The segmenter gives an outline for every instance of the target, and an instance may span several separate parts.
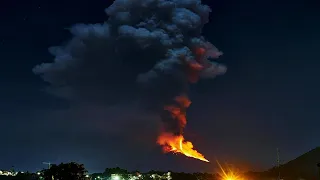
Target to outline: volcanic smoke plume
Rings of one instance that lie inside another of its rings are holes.
[[[208,21],[210,10],[208,6],[202,4],[200,0],[115,0],[113,4],[105,10],[109,17],[103,24],[77,24],[71,27],[70,31],[73,36],[70,41],[61,46],[49,47],[49,52],[55,57],[53,62],[40,64],[33,68],[33,72],[51,84],[47,89],[50,93],[77,103],[97,103],[107,105],[126,101],[139,97],[141,104],[145,105],[146,109],[157,113],[163,119],[163,132],[158,139],[158,143],[163,146],[166,151],[178,152],[201,160],[207,161],[201,154],[194,150],[191,142],[186,142],[183,137],[183,130],[186,124],[186,110],[191,103],[187,96],[189,83],[195,83],[201,78],[213,78],[226,72],[226,67],[212,60],[223,54],[201,35],[202,28]]]

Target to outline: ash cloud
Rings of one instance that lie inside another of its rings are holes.
[[[48,92],[72,101],[108,105],[119,102],[125,102],[137,98],[148,108],[160,112],[165,103],[171,102],[175,96],[187,93],[189,81],[185,69],[186,65],[196,63],[195,48],[205,48],[205,53],[198,62],[206,68],[199,71],[199,76],[205,78],[212,78],[225,73],[227,67],[211,60],[219,57],[222,53],[201,35],[201,29],[208,21],[210,9],[207,5],[203,5],[200,0],[116,0],[105,11],[109,18],[102,24],[77,24],[69,28],[72,38],[62,46],[49,47],[49,52],[55,57],[53,62],[39,64],[32,69],[34,73],[42,77],[44,81],[49,82]],[[166,119],[165,123],[172,132],[173,121]],[[180,60],[183,55],[184,61]]]

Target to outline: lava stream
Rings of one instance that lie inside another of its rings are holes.
[[[189,141],[185,141],[183,136],[182,135],[176,136],[170,133],[162,133],[158,138],[158,144],[162,145],[163,146],[163,150],[166,152],[180,153],[188,157],[194,158],[205,162],[209,162],[202,154],[197,151],[193,149],[193,144]]]

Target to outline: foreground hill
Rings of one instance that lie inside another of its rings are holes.
[[[295,159],[288,162],[287,163],[280,166],[280,171],[281,175],[285,180],[285,177],[292,177],[296,178],[298,177],[308,179],[319,179],[319,170],[317,166],[318,163],[320,163],[320,147],[318,147],[300,156]],[[275,167],[263,173],[268,176],[277,177],[278,175],[279,169]]]

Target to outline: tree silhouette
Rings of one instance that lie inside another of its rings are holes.
[[[149,174],[160,174],[158,175],[162,174],[161,175],[166,173],[167,172],[159,171],[152,170],[146,173]]]
[[[186,173],[180,172],[181,173],[173,172],[171,176],[172,176],[172,179],[176,179],[187,180],[197,180],[196,176],[193,174]]]
[[[96,178],[104,176],[103,173],[94,173],[90,175],[90,178],[93,180],[97,179]]]
[[[85,169],[83,164],[78,164],[74,162],[70,162],[72,163],[62,163],[58,165],[53,164],[50,168],[51,169],[47,169],[42,172],[45,180],[59,179],[60,180],[81,180],[85,179],[85,175],[87,172],[87,170]]]
[[[23,173],[19,172],[13,179],[20,180],[34,180],[38,179],[36,175],[33,173],[28,173],[30,172]]]

